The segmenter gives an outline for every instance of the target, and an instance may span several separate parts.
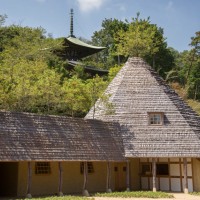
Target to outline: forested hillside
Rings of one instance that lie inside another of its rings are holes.
[[[23,27],[14,25],[8,26],[3,26],[7,16],[0,14],[0,110],[5,110],[31,112],[49,114],[54,114],[83,117],[98,98],[102,98],[103,102],[109,107],[112,106],[107,103],[107,97],[101,95],[103,91],[129,56],[138,56],[142,57],[200,114],[200,32],[196,32],[191,39],[191,50],[182,52],[179,52],[167,46],[167,44],[163,29],[154,24],[151,24],[150,19],[140,19],[139,13],[137,16],[130,21],[120,21],[116,19],[105,19],[102,23],[102,28],[94,33],[91,41],[87,42],[95,45],[104,46],[108,48],[96,55],[85,58],[82,62],[109,70],[108,76],[100,77],[98,76],[92,77],[88,74],[85,74],[81,66],[76,67],[72,70],[68,70],[67,65],[67,61],[63,60],[55,54],[56,49],[62,49],[62,38],[53,38],[47,35],[43,28],[39,28]]]

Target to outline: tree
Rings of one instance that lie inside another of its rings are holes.
[[[175,67],[167,74],[167,77],[168,81],[173,82],[177,82],[183,87],[184,95],[181,95],[195,100],[199,100],[200,98],[200,70],[200,54],[199,50],[200,42],[200,32],[196,32],[196,36],[191,38],[191,41],[190,46],[193,47],[191,50],[184,51],[180,53],[175,52],[174,56],[176,61],[175,63]]]
[[[117,53],[126,56],[132,56],[141,57],[145,59],[161,76],[165,77],[165,72],[169,71],[172,67],[174,60],[173,56],[170,51],[167,47],[167,44],[163,35],[163,30],[156,25],[150,23],[150,18],[144,19],[140,19],[138,13],[136,18],[132,18],[132,22],[126,22],[130,25],[127,31],[120,30],[115,36],[115,38],[117,49]]]
[[[4,24],[7,17],[7,15],[0,15],[0,26],[1,28]]]
[[[71,77],[73,78],[67,79],[66,79],[63,85],[62,90],[64,95],[63,97],[63,101],[65,105],[65,112],[73,117],[76,116],[80,116],[78,117],[85,115],[85,114],[89,109],[91,105],[91,100],[89,94],[89,89],[85,83],[80,79],[75,76]]]
[[[20,111],[27,111],[49,113],[57,113],[57,106],[60,105],[58,98],[61,94],[60,86],[61,80],[61,75],[56,72],[55,69],[49,67],[48,64],[49,59],[54,57],[52,49],[56,44],[52,38],[45,38],[45,30],[41,28],[22,27],[13,25],[8,27],[0,27],[0,72],[0,108],[2,109]]]
[[[52,113],[56,113],[56,109],[59,104],[59,99],[61,94],[60,85],[60,75],[55,72],[55,71],[48,68],[47,64],[41,61],[28,61],[23,59],[19,59],[17,63],[13,65],[13,63],[5,62],[0,65],[0,80],[1,84],[0,89],[0,108],[2,109],[18,111],[26,111],[48,113],[48,114]]]
[[[132,18],[132,21],[125,20],[125,22],[114,19],[105,19],[102,23],[102,30],[94,32],[92,39],[93,43],[100,46],[105,46],[108,48],[103,51],[100,57],[102,62],[106,64],[108,69],[116,64],[121,65],[119,64],[125,62],[128,56],[139,56],[144,58],[161,76],[165,78],[167,72],[171,70],[174,65],[174,57],[169,47],[168,49],[164,36],[163,29],[158,27],[150,22],[150,18],[144,19],[139,19],[139,12],[136,18]]]
[[[118,55],[114,52],[116,52],[116,49],[114,37],[116,33],[120,30],[126,31],[128,28],[128,24],[125,22],[115,19],[110,18],[112,19],[107,19],[103,20],[102,24],[102,28],[98,31],[95,31],[92,37],[92,41],[94,45],[103,46],[107,48],[99,54],[99,62],[103,62],[107,69],[111,66],[118,64]]]
[[[129,27],[127,31],[120,30],[116,35],[115,38],[116,43],[117,41],[117,52],[121,55],[130,56],[143,57],[148,54],[150,54],[154,55],[158,50],[159,41],[155,39],[156,31],[156,26],[150,24],[149,18],[146,20],[139,19],[139,13],[138,13],[136,18],[132,18],[132,22],[130,24],[129,22]]]

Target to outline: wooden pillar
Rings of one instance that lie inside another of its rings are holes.
[[[126,172],[126,190],[129,191],[130,191],[130,163],[131,162],[127,161]]]
[[[59,180],[58,193],[59,196],[63,196],[62,188],[63,180],[63,172],[62,163],[60,162],[58,162],[59,174]]]
[[[184,179],[184,193],[188,194],[188,184],[187,171],[187,158],[183,158],[183,165]]]
[[[109,160],[107,163],[107,181],[106,192],[111,193],[112,192],[111,187],[111,168]]]
[[[87,162],[84,162],[84,176],[83,191],[83,196],[89,196],[89,194],[87,190],[88,175],[88,166]]]
[[[27,193],[26,197],[28,198],[32,198],[31,191],[32,176],[32,173],[31,162],[28,162],[28,172],[27,187]]]
[[[152,158],[152,176],[153,188],[153,192],[156,192],[157,191],[156,186],[156,158]]]

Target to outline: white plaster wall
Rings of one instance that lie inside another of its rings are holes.
[[[153,181],[151,176],[150,181],[150,189],[153,190]],[[159,184],[158,183],[158,178],[156,178],[156,188],[158,189]]]
[[[181,191],[181,187],[180,178],[171,178],[171,191],[180,192]]]
[[[170,164],[170,175],[173,176],[180,176],[180,168],[179,164]]]
[[[168,158],[159,158],[159,162],[168,162]]]
[[[147,158],[140,158],[140,162],[147,162]]]
[[[165,191],[169,191],[169,178],[160,178],[160,190]]]
[[[189,192],[193,192],[193,183],[192,178],[188,178],[188,190]],[[184,189],[184,179],[182,179],[182,186]]]
[[[192,176],[192,169],[191,164],[187,164],[187,176]],[[183,164],[181,164],[182,174],[184,177],[184,171]]]
[[[181,164],[181,173],[180,171],[180,167],[179,158],[170,158],[170,162],[173,162],[173,164],[170,164],[169,167],[169,176],[171,176],[171,191],[180,192],[181,192],[181,184],[183,184],[183,181],[179,178],[181,174],[184,176],[183,169],[183,164]],[[160,177],[160,187],[159,189],[165,191],[169,191],[170,189],[169,177]],[[152,178],[150,178],[150,186],[148,186],[148,178],[146,177],[142,177],[141,180],[141,185],[142,189],[152,189]],[[187,166],[188,177],[192,177],[193,176],[192,169],[192,164],[190,163],[188,163]],[[193,183],[192,178],[188,178],[188,189],[191,193],[193,190]],[[168,163],[168,158],[159,158],[159,162],[156,163]],[[147,162],[147,159],[143,158],[144,159],[140,159],[140,162]],[[187,158],[187,162],[190,162],[191,162],[191,158]],[[158,178],[156,182],[158,188]],[[183,160],[181,157],[181,161],[183,162]],[[150,161],[152,159],[149,159],[149,163]]]
[[[179,158],[170,158],[170,162],[179,162]]]
[[[142,177],[141,180],[141,186],[142,188],[140,189],[144,190],[148,190],[149,189],[148,186],[148,178],[146,177]]]

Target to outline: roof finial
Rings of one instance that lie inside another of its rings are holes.
[[[70,35],[71,37],[75,37],[73,34],[73,15],[74,13],[72,8],[70,11],[71,18],[70,25]]]

